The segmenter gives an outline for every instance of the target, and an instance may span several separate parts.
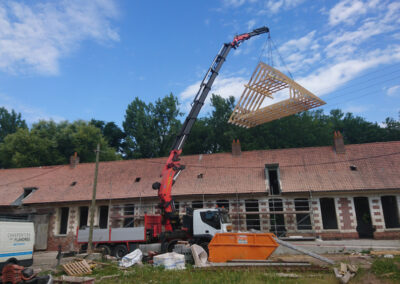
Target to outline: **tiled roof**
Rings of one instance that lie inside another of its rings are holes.
[[[264,168],[266,164],[279,163],[282,193],[312,191],[339,191],[400,189],[400,141],[390,142],[346,145],[346,154],[336,154],[331,147],[316,147],[242,152],[241,156],[233,156],[229,153],[183,156],[181,161],[186,167],[173,188],[173,195],[247,193],[266,192]],[[23,200],[23,204],[91,200],[94,172],[94,163],[83,163],[71,169],[69,165],[46,167],[0,170],[0,205],[10,205],[22,194],[24,188],[36,187],[39,189]],[[99,168],[97,199],[148,197],[155,197],[158,193],[151,188],[153,182],[160,180],[160,172],[167,158],[106,162],[101,162]],[[350,164],[357,167],[356,171],[350,170]],[[141,178],[139,182],[134,182],[137,177]],[[203,178],[198,178],[198,174],[203,174]]]

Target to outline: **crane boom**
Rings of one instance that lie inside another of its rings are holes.
[[[210,67],[204,77],[200,85],[200,87],[193,101],[191,110],[186,118],[184,123],[173,144],[172,149],[165,165],[162,171],[162,178],[161,183],[157,182],[153,183],[153,189],[158,190],[158,195],[160,199],[159,207],[160,207],[166,231],[171,231],[175,229],[179,226],[179,217],[175,212],[175,208],[171,194],[171,190],[174,183],[183,169],[184,169],[184,166],[180,164],[180,154],[182,153],[182,149],[187,139],[211,88],[227,56],[232,48],[236,49],[242,42],[249,39],[254,36],[269,32],[268,27],[261,27],[250,32],[235,36],[232,42],[228,43],[224,43],[222,47],[214,59]]]

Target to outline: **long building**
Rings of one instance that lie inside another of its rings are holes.
[[[229,210],[235,231],[255,230],[274,233],[283,238],[296,236],[311,238],[334,239],[355,238],[400,239],[400,141],[349,145],[344,145],[342,135],[335,135],[333,146],[251,151],[242,152],[238,141],[233,143],[232,153],[209,154],[182,156],[182,162],[186,167],[173,188],[176,209],[183,215],[186,207],[202,208],[223,207]],[[71,164],[67,165],[0,170],[0,216],[7,218],[23,218],[35,221],[37,250],[56,250],[60,244],[64,250],[77,249],[74,240],[78,228],[89,225],[88,215],[93,186],[95,163],[79,163],[79,157],[71,157]],[[95,225],[102,228],[142,225],[144,214],[159,214],[157,192],[151,189],[152,183],[160,180],[160,174],[166,158],[102,162],[99,166]]]

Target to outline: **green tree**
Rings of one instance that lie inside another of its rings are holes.
[[[26,121],[21,118],[21,114],[19,112],[18,114],[13,110],[10,112],[6,109],[4,107],[0,107],[0,144],[8,134],[14,133],[16,132],[18,128],[27,128]]]
[[[99,120],[91,119],[90,124],[95,126],[100,129],[103,135],[106,139],[108,142],[109,146],[115,148],[117,151],[122,152],[124,144],[123,142],[126,135],[125,134],[121,129],[119,126],[118,126],[113,122],[106,122]]]
[[[65,164],[69,162],[69,157],[75,152],[77,152],[81,162],[94,162],[96,145],[100,142],[101,148],[101,153],[100,158],[102,161],[109,160],[117,160],[119,156],[114,149],[110,147],[98,128],[83,121],[76,121],[72,123],[64,122],[56,123],[52,121],[40,121],[33,125],[31,130],[27,129],[20,129],[15,133],[7,135],[3,143],[0,144],[0,156],[1,166],[5,168],[26,167]]]
[[[137,97],[128,106],[123,124],[124,131],[126,134],[126,141],[125,152],[127,158],[148,158],[168,155],[171,146],[176,136],[178,130],[181,124],[178,118],[181,115],[178,108],[178,100],[172,93],[156,101],[155,104],[149,103],[148,105]]]

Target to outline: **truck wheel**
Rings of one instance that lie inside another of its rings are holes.
[[[97,248],[102,250],[102,253],[105,255],[111,255],[111,249],[108,245],[104,245],[104,244],[102,245],[98,245]]]
[[[121,258],[127,254],[128,254],[128,250],[126,246],[124,245],[116,245],[118,246],[114,247],[113,252],[113,256],[118,257],[116,258]]]
[[[167,243],[167,252],[172,252],[174,248],[178,241],[179,240],[171,240],[171,241]]]

